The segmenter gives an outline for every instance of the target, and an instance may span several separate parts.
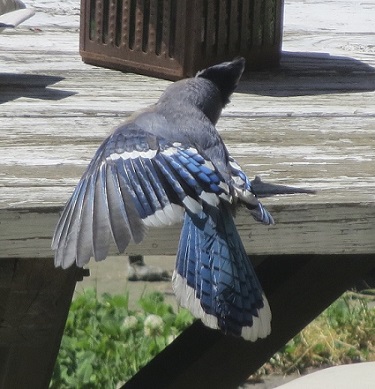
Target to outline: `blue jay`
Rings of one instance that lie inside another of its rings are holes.
[[[267,225],[273,224],[273,218],[257,199],[250,181],[240,167],[230,155],[215,127],[224,106],[235,89],[244,70],[246,60],[239,58],[229,62],[225,62],[198,72],[196,76],[173,83],[164,92],[157,103],[145,110],[134,114],[102,143],[63,210],[55,231],[52,246],[55,251],[55,265],[66,268],[75,263],[82,268],[93,256],[98,261],[106,258],[111,240],[115,242],[120,253],[124,252],[130,241],[141,242],[148,227],[164,226],[184,220],[179,243],[175,270],[172,279],[174,292],[180,305],[187,308],[208,327],[253,341],[267,336],[270,332],[271,312],[266,298],[244,248],[234,222],[233,213],[236,206],[243,204],[256,220]]]

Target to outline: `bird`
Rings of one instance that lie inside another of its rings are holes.
[[[196,76],[177,81],[169,85],[155,104],[130,116],[109,135],[99,147],[62,212],[53,236],[52,248],[55,252],[55,266],[65,268],[74,264],[81,268],[93,257],[99,262],[107,257],[110,244],[114,241],[120,254],[124,252],[130,241],[141,243],[149,227],[161,227],[183,221],[176,257],[176,265],[172,277],[172,287],[179,305],[186,308],[206,326],[228,335],[252,341],[268,336],[271,331],[271,312],[269,304],[243,245],[234,221],[235,211],[239,206],[245,206],[254,219],[266,225],[274,224],[274,219],[258,199],[247,176],[229,152],[215,126],[224,107],[228,104],[245,68],[245,59],[240,57],[227,62],[216,64],[198,72]]]

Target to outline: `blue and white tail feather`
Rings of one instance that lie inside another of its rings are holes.
[[[246,253],[234,223],[229,207],[223,204],[218,208],[207,207],[198,218],[186,211],[177,256],[176,268],[173,275],[172,284],[178,302],[184,307],[190,310],[195,317],[200,318],[205,325],[214,329],[219,329],[224,333],[236,336],[241,336],[247,340],[254,341],[259,338],[264,338],[270,333],[271,311],[255,273]]]

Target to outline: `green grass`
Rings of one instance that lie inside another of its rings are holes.
[[[375,308],[371,308],[369,304],[375,300],[365,296],[347,292],[327,309],[290,341],[277,353],[258,371],[257,375],[276,373],[281,374],[287,374],[297,371],[301,373],[310,368],[365,361],[375,361]]]
[[[56,365],[54,370],[50,388],[62,389],[81,388],[115,388],[120,383],[127,380],[133,375],[153,357],[163,349],[181,332],[192,323],[193,319],[188,311],[182,309],[175,313],[170,305],[166,304],[161,294],[155,293],[145,296],[138,302],[140,309],[136,311],[129,310],[129,296],[103,294],[99,299],[94,290],[86,290],[83,294],[74,299],[68,317]]]
[[[129,310],[129,296],[104,294],[99,297],[94,290],[87,290],[74,300],[70,310],[50,387],[55,389],[76,388],[116,388],[121,383],[127,380],[165,347],[182,331],[192,323],[193,319],[189,312],[182,309],[176,313],[159,292],[146,295],[138,301],[139,309]],[[306,368],[340,364],[351,362],[375,360],[375,309],[369,307],[369,298],[351,293],[347,293],[333,304],[278,352],[257,372],[256,376],[275,373],[286,374],[296,371],[303,372]]]

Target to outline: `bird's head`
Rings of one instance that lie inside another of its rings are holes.
[[[237,86],[245,67],[245,60],[242,58],[237,58],[230,62],[224,62],[207,68],[197,73],[195,77],[178,81],[172,84],[168,87],[160,98],[158,104],[163,107],[172,108],[188,112],[188,107],[192,106],[198,109],[210,119],[213,124],[216,124],[223,108],[229,101],[231,95]]]
[[[223,105],[224,106],[229,102],[229,98],[236,88],[238,84],[243,72],[245,68],[245,59],[241,57],[237,58],[230,62],[224,62],[207,68],[197,73],[196,78],[203,78],[208,80],[212,82],[218,89],[220,93]]]

